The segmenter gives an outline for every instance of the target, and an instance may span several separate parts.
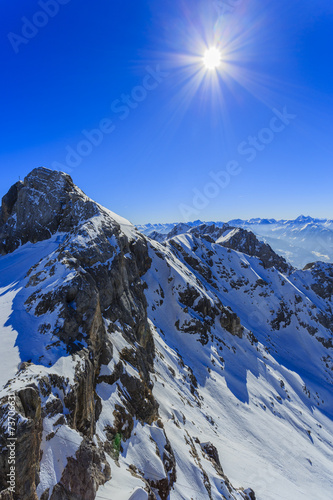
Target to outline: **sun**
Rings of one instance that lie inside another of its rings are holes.
[[[216,47],[209,47],[211,48],[207,49],[204,55],[203,60],[204,66],[209,70],[214,70],[218,68],[219,65],[220,67],[221,62],[221,58],[222,58],[220,50]]]

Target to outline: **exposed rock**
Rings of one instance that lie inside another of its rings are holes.
[[[293,269],[284,258],[276,254],[269,245],[258,240],[258,238],[250,231],[240,228],[229,228],[228,236],[218,241],[218,243],[225,247],[244,253],[250,256],[258,257],[261,261],[265,270],[274,267],[282,273],[290,273]]]
[[[74,184],[69,175],[63,173],[42,168],[36,168],[23,181],[15,184],[3,198],[0,214],[0,254],[11,252],[20,245],[29,241],[33,243],[47,239],[58,231],[67,232],[80,222],[82,207],[90,217],[97,213],[96,205],[87,198]]]
[[[202,237],[206,239],[211,242],[215,242],[217,240],[228,230],[233,229],[227,224],[222,225],[224,226],[218,227],[214,224],[202,224],[201,226],[195,227],[190,230],[190,233],[194,234],[197,237]]]
[[[0,500],[15,500],[12,492],[7,489],[0,492]]]
[[[216,448],[212,443],[208,442],[209,443],[201,443],[201,447],[204,452],[209,458],[212,462],[215,468],[219,475],[224,476],[223,470],[220,461],[217,449]]]
[[[9,464],[7,460],[10,451],[8,446],[13,446],[13,454],[15,458],[15,492],[13,495],[13,499],[37,500],[36,487],[39,481],[38,477],[40,456],[40,448],[42,433],[41,402],[39,395],[36,389],[32,387],[27,387],[24,389],[20,390],[18,394],[13,396],[15,399],[15,417],[14,435],[16,439],[12,444],[9,440],[8,429],[6,429],[5,433],[0,435],[0,448],[5,451],[1,453],[0,460],[0,490],[5,490],[8,486],[8,482]],[[9,407],[1,400],[0,413],[0,420],[3,422],[8,421],[8,415]],[[9,493],[3,493],[10,499]]]
[[[98,450],[94,444],[86,440],[84,440],[76,454],[75,458],[69,457],[67,465],[63,473],[61,480],[56,486],[53,491],[50,500],[94,500],[99,486],[111,478],[111,472],[110,467],[106,461],[104,453]]]
[[[23,187],[23,182],[19,181],[11,187],[6,195],[2,198],[2,202],[0,212],[0,227],[4,225],[12,214],[14,205],[17,202],[19,190]]]
[[[244,329],[241,324],[240,318],[234,313],[227,308],[224,308],[222,313],[220,317],[220,322],[222,327],[226,329],[230,333],[240,338],[242,338]]]
[[[315,282],[311,287],[314,292],[322,298],[326,300],[331,300],[333,293],[333,264],[329,264],[321,262],[317,262],[308,264],[304,267],[304,271],[310,271],[314,278]]]
[[[152,393],[152,386],[150,386],[143,381],[133,377],[130,377],[127,373],[123,373],[120,378],[120,380],[126,390],[124,394],[124,400],[129,413],[134,416],[143,423],[152,424],[158,417],[158,405],[155,400]]]

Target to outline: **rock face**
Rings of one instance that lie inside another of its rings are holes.
[[[35,363],[51,366],[62,352],[73,357],[74,377],[72,382],[62,375],[35,376],[34,387],[26,387],[18,392],[17,461],[20,471],[16,478],[16,489],[13,498],[62,500],[69,499],[91,500],[95,498],[99,486],[111,479],[111,471],[106,454],[117,458],[113,447],[118,435],[125,441],[130,438],[134,420],[151,425],[159,419],[158,405],[152,393],[151,374],[154,370],[154,343],[147,316],[147,305],[142,277],[149,270],[151,261],[146,240],[131,227],[129,235],[124,233],[121,226],[109,213],[87,198],[73,183],[68,175],[41,168],[33,170],[22,182],[18,183],[4,196],[0,215],[1,253],[7,255],[23,244],[41,242],[61,233],[61,242],[55,252],[44,258],[26,272],[24,307],[29,314],[40,320],[38,329],[41,335],[50,339],[44,350],[31,359],[24,359],[17,381],[24,378]],[[43,486],[45,474],[43,456],[48,454],[53,441],[64,426],[82,439],[73,455],[69,457],[57,481],[50,487]],[[102,409],[101,399],[96,390],[97,385],[106,383],[119,388],[122,404],[115,405],[113,426],[105,427],[106,442],[96,442],[96,429]],[[145,485],[154,499],[154,491],[158,491],[161,498],[166,498],[176,477],[173,453],[170,443],[166,440],[165,449],[160,458],[168,475],[160,481],[152,480]],[[115,370],[109,375],[101,375],[101,367],[112,363],[114,355],[112,333],[120,330],[128,347],[122,350]],[[0,472],[1,487],[5,492],[7,464],[2,459]],[[125,368],[128,363],[137,371],[138,377],[129,374]],[[49,432],[50,423],[54,422]]]
[[[321,262],[317,262],[315,263],[311,263],[304,267],[304,271],[310,271],[313,277],[314,282],[311,287],[316,294],[325,300],[331,300],[333,293],[333,265]]]
[[[19,393],[23,406],[22,416],[33,420],[18,431],[21,436],[19,446],[26,465],[21,468],[23,477],[17,477],[18,490],[20,498],[35,499],[38,480],[40,446],[43,418],[63,414],[63,403],[68,410],[65,420],[67,425],[81,433],[84,439],[75,456],[68,463],[59,482],[55,487],[51,496],[52,500],[69,498],[94,499],[99,485],[109,479],[110,474],[103,450],[91,441],[95,433],[100,405],[95,390],[102,363],[107,365],[112,358],[112,344],[109,337],[114,322],[119,321],[130,344],[138,343],[136,363],[142,379],[132,388],[134,379],[126,377],[121,369],[119,375],[130,396],[127,404],[130,408],[132,416],[150,420],[157,419],[157,405],[152,397],[152,409],[145,413],[138,395],[146,388],[148,397],[150,392],[150,377],[154,356],[154,345],[147,321],[146,302],[140,277],[148,270],[150,262],[143,237],[131,242],[121,231],[120,225],[81,192],[67,175],[42,169],[36,169],[27,176],[23,183],[15,185],[3,199],[1,217],[2,254],[12,252],[20,244],[42,241],[57,233],[65,233],[63,241],[51,258],[47,257],[27,272],[25,309],[40,320],[39,332],[58,341],[47,344],[45,353],[39,352],[39,360],[46,364],[52,364],[53,359],[44,355],[60,346],[69,354],[80,353],[80,368],[76,370],[74,384],[70,386],[62,404],[60,399],[54,397],[54,388],[66,386],[66,381],[61,377],[52,377],[39,381],[39,389],[44,396],[52,399],[41,409],[33,415],[26,415],[27,408],[34,408],[25,395],[27,390]],[[70,277],[59,283],[58,275],[59,269]],[[58,311],[56,323],[46,322]],[[29,468],[31,479],[25,472]]]
[[[20,245],[29,241],[33,243],[47,239],[57,232],[68,232],[79,223],[80,217],[84,205],[84,213],[87,218],[97,214],[96,205],[83,194],[74,184],[69,175],[43,168],[34,169],[22,182],[16,183],[2,199],[0,214],[0,253],[4,254],[12,251]]]
[[[284,258],[276,254],[269,245],[259,241],[255,235],[251,232],[240,228],[235,228],[224,241],[219,242],[224,246],[239,251],[248,255],[258,257],[265,269],[268,269],[274,267],[282,273],[288,273],[292,271],[292,267],[288,264]]]
[[[245,409],[239,421],[245,423],[251,403],[251,412],[258,412],[248,433],[253,436],[265,405],[254,393],[250,396],[246,380],[248,371],[260,382],[265,371],[275,370],[274,376],[267,377],[267,386],[256,389],[259,394],[276,394],[277,401],[305,400],[304,406],[292,417],[285,408],[287,422],[292,422],[304,413],[311,423],[313,404],[329,413],[324,386],[332,381],[332,360],[328,349],[332,336],[331,268],[316,264],[296,273],[266,245],[258,242],[252,233],[235,231],[231,226],[216,227],[203,225],[191,230],[186,226],[175,228],[169,238],[161,243],[141,235],[130,223],[95,203],[77,188],[68,175],[42,168],[33,170],[22,182],[15,184],[3,198],[0,216],[0,313],[7,318],[0,331],[5,340],[8,328],[16,337],[15,345],[4,356],[12,357],[8,376],[0,370],[3,386],[0,393],[0,500],[92,500],[96,498],[116,498],[120,488],[124,497],[162,500],[184,498],[249,500],[255,498],[255,491],[234,488],[223,470],[234,436],[245,434],[236,416]],[[289,384],[281,379],[287,368],[271,357],[270,351],[279,352],[287,367],[291,362],[285,349],[286,334],[299,356],[292,355],[292,368],[304,376],[304,387],[299,385],[300,376],[288,376]],[[8,489],[9,419],[13,412],[15,416],[15,489]],[[252,463],[248,463],[249,486],[261,485]],[[311,349],[317,356],[305,369],[301,362]],[[253,453],[253,443],[244,455]]]
[[[267,269],[274,267],[283,273],[288,273],[293,271],[292,266],[289,265],[284,258],[276,254],[269,245],[262,242],[250,231],[240,228],[233,227],[226,224],[221,227],[217,227],[213,224],[209,225],[205,225],[205,224],[193,229],[190,232],[194,234],[212,238],[212,240],[227,248],[229,248],[243,253],[250,256],[258,257],[260,260],[264,268]]]
[[[15,445],[12,450],[15,457],[16,479],[16,490],[13,496],[11,491],[7,491],[8,498],[18,499],[25,498],[33,500],[37,500],[36,489],[38,479],[40,455],[40,448],[42,436],[41,401],[37,390],[32,387],[26,387],[18,392],[16,400],[16,406],[17,414],[21,415],[22,419],[15,418],[15,433],[16,441],[12,441]],[[3,489],[7,482],[8,465],[6,454],[2,453],[0,460],[0,479]],[[0,416],[1,422],[8,421],[8,407],[2,406]],[[0,444],[3,450],[9,444],[5,439],[6,435],[2,434],[0,438]]]

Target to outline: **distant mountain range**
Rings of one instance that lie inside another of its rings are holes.
[[[309,263],[319,260],[325,262],[333,262],[333,220],[313,218],[309,216],[302,215],[293,220],[281,220],[256,218],[248,220],[234,219],[227,222],[230,227],[239,227],[250,230],[262,241],[270,245],[275,252],[282,256],[291,264],[295,267],[300,269]],[[220,221],[216,222],[203,222],[199,220],[193,222],[183,223],[157,224],[149,224],[138,226],[139,231],[159,241],[163,241],[177,234],[181,234],[190,230],[203,224],[219,227],[223,227],[226,223]]]

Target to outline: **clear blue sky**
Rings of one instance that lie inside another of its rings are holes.
[[[333,113],[333,4],[331,0],[219,0],[220,8],[211,0],[124,0],[117,2],[106,0],[83,1],[77,0],[18,0],[14,2],[0,2],[1,67],[0,194],[5,194],[11,184],[37,166],[66,170],[86,193],[97,201],[136,223],[178,221],[186,219],[217,220],[257,217],[293,218],[302,213],[318,217],[333,217],[332,195],[333,167],[332,117]],[[206,48],[213,45],[220,48],[223,61],[217,72],[205,70],[201,61]]]

